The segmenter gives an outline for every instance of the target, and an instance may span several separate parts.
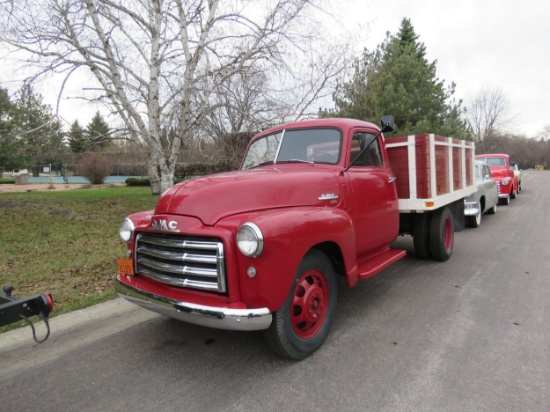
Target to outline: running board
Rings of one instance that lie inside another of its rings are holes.
[[[375,254],[364,259],[365,260],[360,261],[358,266],[359,272],[358,279],[364,279],[369,278],[378,273],[392,264],[397,261],[406,256],[406,250],[399,250],[387,249],[379,253]]]

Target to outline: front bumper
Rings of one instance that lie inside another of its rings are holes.
[[[479,203],[477,202],[465,202],[464,205],[464,215],[467,216],[474,216],[478,214],[479,212]]]
[[[509,198],[511,193],[512,187],[510,183],[504,186],[500,180],[497,181],[497,185],[498,195],[499,199],[504,199]]]
[[[268,328],[272,321],[272,316],[268,308],[248,309],[237,309],[218,307],[199,305],[187,302],[178,301],[152,294],[125,284],[115,278],[115,288],[118,294],[130,302],[147,309],[172,318],[186,322],[203,326],[219,329],[242,331],[264,330]]]

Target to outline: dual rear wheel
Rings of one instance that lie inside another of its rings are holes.
[[[439,261],[445,261],[449,259],[452,253],[454,242],[454,232],[453,215],[448,207],[443,207],[433,212],[419,214],[415,216],[413,228],[413,241],[416,255],[423,259],[433,259]]]

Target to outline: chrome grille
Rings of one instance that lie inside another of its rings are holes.
[[[497,194],[500,195],[501,191],[501,185],[500,181],[495,182],[497,183]]]
[[[223,243],[217,239],[192,237],[187,236],[156,234],[146,234],[142,233],[137,235],[136,246],[136,273],[172,286],[191,288],[223,293],[227,291],[225,271],[225,264]]]

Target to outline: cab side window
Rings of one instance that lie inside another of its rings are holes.
[[[354,166],[382,166],[383,164],[379,143],[375,135],[363,132],[358,132],[353,135],[350,156],[350,162],[355,160],[362,150],[368,147],[364,153],[358,158],[354,164]]]

